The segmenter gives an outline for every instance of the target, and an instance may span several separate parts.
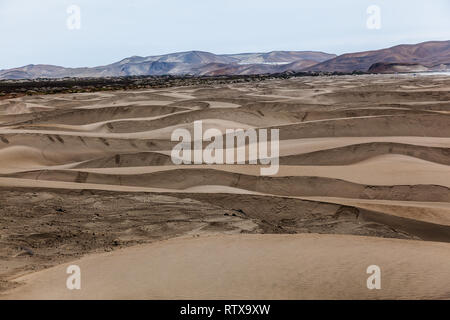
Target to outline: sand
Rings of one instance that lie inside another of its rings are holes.
[[[70,263],[80,267],[82,274],[81,290],[67,290],[66,284],[68,264],[18,278],[24,285],[2,298],[9,299],[183,299],[383,299],[450,299],[448,283],[450,279],[450,244],[360,237],[324,235],[239,235],[224,237],[224,236],[176,239],[114,252],[86,257]],[[373,264],[381,268],[381,290],[368,290],[367,285],[367,268]]]
[[[152,298],[335,299],[449,299],[450,225],[450,78],[437,75],[422,77],[379,75],[371,76],[311,77],[220,85],[17,97],[0,101],[0,116],[0,298],[49,299]],[[178,128],[192,130],[193,122],[203,120],[203,129],[280,129],[280,168],[275,176],[261,176],[261,165],[174,165],[170,157],[175,142],[170,141],[171,132]],[[65,290],[65,266],[79,263],[84,271],[85,286],[79,293]],[[367,290],[365,269],[370,264],[379,264],[383,271],[383,290]]]
[[[423,184],[436,185],[450,187],[450,171],[447,166],[425,161],[415,158],[399,155],[383,155],[359,162],[359,163],[343,166],[299,166],[293,165],[281,167],[277,174],[273,175],[275,177],[285,177],[306,176],[327,177],[349,181],[360,184],[377,185],[381,186],[386,185],[402,185]],[[116,174],[123,175],[130,175],[160,172],[179,169],[177,165],[167,165],[165,166],[135,167],[105,168],[77,169],[79,171],[106,174],[112,175]],[[196,169],[210,169],[222,171],[257,176],[261,175],[261,168],[268,166],[254,165],[184,165],[183,170]],[[372,172],[377,172],[376,176]]]

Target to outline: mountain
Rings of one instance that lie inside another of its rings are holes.
[[[32,79],[41,78],[88,77],[104,77],[158,75],[192,75],[201,76],[267,74],[289,72],[311,72],[315,71],[332,72],[348,72],[358,71],[380,73],[439,71],[450,71],[450,41],[432,41],[411,45],[400,45],[385,49],[354,53],[349,53],[338,56],[322,52],[308,51],[275,51],[264,53],[215,54],[201,51],[191,51],[144,57],[137,56],[129,57],[112,64],[90,68],[67,68],[49,65],[32,65],[0,71],[0,79]]]
[[[267,53],[245,53],[230,55],[225,55],[233,59],[237,59],[239,64],[286,64],[302,60],[309,60],[317,62],[325,61],[335,57],[337,55],[320,52],[310,51],[274,51]]]
[[[135,56],[128,58],[122,60],[118,62],[109,66],[123,65],[130,64],[137,64],[153,62],[170,63],[180,63],[193,65],[215,63],[235,63],[240,60],[224,55],[216,55],[212,53],[200,51],[190,51],[184,52],[174,53],[163,55],[143,57]]]
[[[204,76],[233,75],[243,75],[266,74],[282,73],[289,71],[299,72],[307,67],[317,64],[319,62],[312,60],[299,60],[291,63],[257,63],[253,64],[249,63],[233,64],[220,64],[216,63],[204,65],[193,70],[193,74]]]
[[[231,75],[285,72],[286,66],[291,66],[296,71],[335,57],[336,55],[321,52],[305,51],[275,51],[267,53],[250,53],[217,55],[212,53],[199,51],[188,51],[163,55],[143,57],[137,56],[130,57],[109,65],[90,68],[67,68],[49,65],[28,65],[23,67],[5,70],[0,70],[0,79],[24,79],[47,78],[80,77],[106,77],[138,75],[184,75],[188,74],[195,75]]]
[[[374,65],[378,63],[391,64],[396,64],[403,65],[407,64],[416,65],[416,68],[425,70],[423,71],[434,70],[438,65],[450,63],[450,41],[433,41],[410,45],[400,45],[385,49],[379,50],[345,54],[318,64],[312,66],[305,69],[305,71],[349,72],[356,71],[368,71]]]

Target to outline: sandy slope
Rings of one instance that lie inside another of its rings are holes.
[[[89,256],[70,263],[80,267],[82,274],[81,291],[66,289],[66,264],[47,270],[18,278],[26,284],[2,298],[42,299],[258,299],[450,299],[449,284],[450,278],[450,244],[344,236],[313,235],[257,235],[218,237],[182,238],[105,254]],[[365,270],[373,264],[381,268],[381,290],[369,290],[366,283],[369,276]]]
[[[408,201],[361,199],[340,198],[328,197],[298,197],[300,199],[340,204],[369,210],[373,212],[385,213],[390,216],[394,216],[411,219],[417,221],[422,221],[446,226],[450,226],[450,203],[446,202],[430,202]]]
[[[270,177],[264,176],[255,176],[210,169],[179,169],[141,174],[110,174],[81,172],[69,170],[40,170],[3,175],[7,177],[54,181],[118,185],[142,187],[162,188],[181,190],[197,186],[218,185],[243,189],[268,194],[286,196],[315,196],[342,197],[368,199],[374,199],[450,202],[450,189],[444,186],[415,184],[411,185],[392,185],[383,186],[359,184],[339,179],[325,177],[303,176]]]
[[[446,186],[450,188],[450,171],[447,166],[433,163],[406,156],[398,155],[383,155],[354,164],[343,166],[297,166],[293,165],[281,167],[275,177],[300,176],[311,176],[335,178],[361,184],[378,185],[410,185],[417,184]],[[101,168],[83,169],[78,171],[115,175],[114,174],[124,175],[142,174],[167,171],[180,168],[175,165],[167,166],[131,167],[113,168]],[[182,168],[186,170],[193,169],[211,169],[242,174],[258,176],[261,174],[260,168],[265,166],[255,165],[186,165]]]

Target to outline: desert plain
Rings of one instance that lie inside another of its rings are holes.
[[[0,299],[450,299],[450,77],[446,75],[361,75],[305,77],[224,84],[63,94],[35,95],[0,100]],[[279,172],[272,176],[260,176],[260,165],[249,164],[223,165],[174,165],[170,155],[176,142],[171,141],[171,133],[178,128],[192,129],[194,122],[201,120],[205,127],[220,129],[279,128]],[[77,264],[81,270],[81,290],[68,290],[66,267]],[[366,268],[376,264],[381,270],[381,289],[368,290]]]

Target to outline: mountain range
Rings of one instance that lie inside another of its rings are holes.
[[[145,57],[136,56],[130,57],[109,65],[94,67],[72,68],[50,65],[29,65],[22,67],[4,70],[0,70],[0,79],[34,79],[38,78],[91,77],[106,77],[156,75],[189,75],[202,76],[225,75],[243,75],[291,72],[342,72],[347,73],[356,71],[381,73],[435,71],[450,71],[450,41],[432,41],[411,45],[400,45],[385,49],[354,53],[349,53],[338,56],[334,54],[312,51],[275,51],[263,53],[216,54],[200,51],[192,51]]]
[[[307,68],[306,71],[350,72],[355,70],[358,71],[376,71],[375,67],[384,66],[383,71],[394,70],[400,65],[408,66],[425,71],[429,70],[436,71],[443,68],[448,70],[450,63],[450,41],[434,41],[411,45],[400,45],[385,49],[372,51],[345,54]],[[402,70],[408,70],[408,67]]]

